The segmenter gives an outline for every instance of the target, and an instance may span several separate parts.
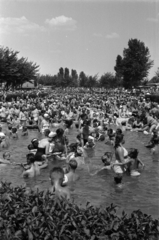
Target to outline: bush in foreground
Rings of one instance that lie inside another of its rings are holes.
[[[72,239],[77,240],[110,240],[108,239],[117,240],[157,240],[159,237],[159,220],[153,220],[151,216],[144,214],[139,210],[135,211],[129,216],[124,212],[123,212],[121,217],[117,216],[116,211],[116,207],[112,205],[103,210],[104,209],[97,208],[87,204],[86,208],[82,208],[73,203],[58,199],[52,194],[48,192],[47,193],[41,192],[33,192],[27,196],[26,189],[22,187],[17,187],[13,188],[9,183],[1,183],[0,194],[0,239],[5,240],[68,240]]]

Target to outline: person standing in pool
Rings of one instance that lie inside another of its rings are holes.
[[[125,171],[126,170],[123,165],[120,166],[120,164],[126,163],[124,162],[127,161],[128,157],[128,152],[123,146],[124,141],[124,137],[123,134],[117,134],[115,138],[115,142],[114,146],[115,150],[115,156],[116,160],[112,167],[113,167],[113,169],[115,173],[115,175],[114,180],[117,185],[117,186],[121,187],[122,186],[122,182],[123,174]]]
[[[44,138],[39,141],[37,151],[35,155],[35,161],[40,161],[38,162],[44,161],[43,155],[47,155],[51,152],[49,152],[50,148],[50,143],[49,138],[50,130],[48,129],[47,128],[44,132]]]
[[[120,163],[115,163],[114,162],[113,167],[116,166],[123,166],[121,167],[127,166],[127,170],[126,170],[129,175],[133,177],[135,177],[140,176],[139,167],[140,164],[144,169],[144,165],[143,163],[138,157],[138,150],[134,148],[131,148],[128,155],[130,157],[124,162],[122,163],[118,162]]]

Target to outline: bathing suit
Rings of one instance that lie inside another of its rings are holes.
[[[41,148],[39,147],[38,146],[37,151],[35,155],[35,160],[38,161],[43,161],[42,156],[43,155],[45,154],[45,148]]]
[[[115,173],[118,174],[122,174],[125,170],[126,169],[122,166],[119,166],[117,165],[113,167]],[[128,152],[123,146],[122,148],[124,152],[123,156],[124,154],[124,156],[125,162],[128,157]],[[116,160],[115,163],[120,163],[119,160]]]

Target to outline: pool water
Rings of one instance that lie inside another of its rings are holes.
[[[119,191],[115,186],[113,180],[113,172],[104,170],[98,174],[91,177],[86,166],[76,171],[80,176],[80,180],[71,186],[72,197],[75,202],[83,206],[88,202],[96,206],[105,207],[112,203],[116,204],[119,214],[123,210],[129,213],[133,210],[140,209],[144,212],[151,215],[157,219],[159,215],[159,162],[153,162],[150,150],[144,147],[144,144],[148,142],[150,138],[150,136],[140,133],[127,131],[125,134],[125,148],[136,147],[139,151],[139,157],[145,163],[145,168],[139,177],[134,177],[124,176],[123,181],[124,185],[123,189]],[[3,167],[0,170],[0,180],[5,180],[11,182],[14,186],[18,185],[25,186],[38,187],[41,191],[50,188],[49,172],[53,165],[51,162],[48,168],[41,171],[41,175],[36,177],[35,179],[23,179],[22,174],[23,169],[19,166]],[[9,150],[11,153],[11,159],[15,162],[26,163],[26,155],[28,151],[27,147],[33,137],[41,138],[40,133],[36,130],[29,130],[29,136],[21,136],[21,132],[19,130],[19,139],[15,140],[11,139]],[[91,160],[93,165],[99,165],[102,167],[101,155],[111,148],[103,142],[96,142],[95,155]],[[70,130],[69,137],[70,142],[75,142],[75,137],[78,131],[74,128]]]

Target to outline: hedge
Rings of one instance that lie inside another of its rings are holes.
[[[25,187],[11,187],[11,184],[2,182],[0,187],[0,239],[3,240],[60,240],[117,240],[157,240],[159,237],[159,221],[154,219],[150,216],[141,212],[140,210],[133,211],[129,217],[123,210],[121,217],[119,217],[116,212],[116,207],[112,204],[104,209],[91,206],[88,202],[85,208],[78,206],[73,202],[69,202],[63,199],[63,200],[58,199],[52,194],[48,192],[39,192],[39,191],[27,193]]]

